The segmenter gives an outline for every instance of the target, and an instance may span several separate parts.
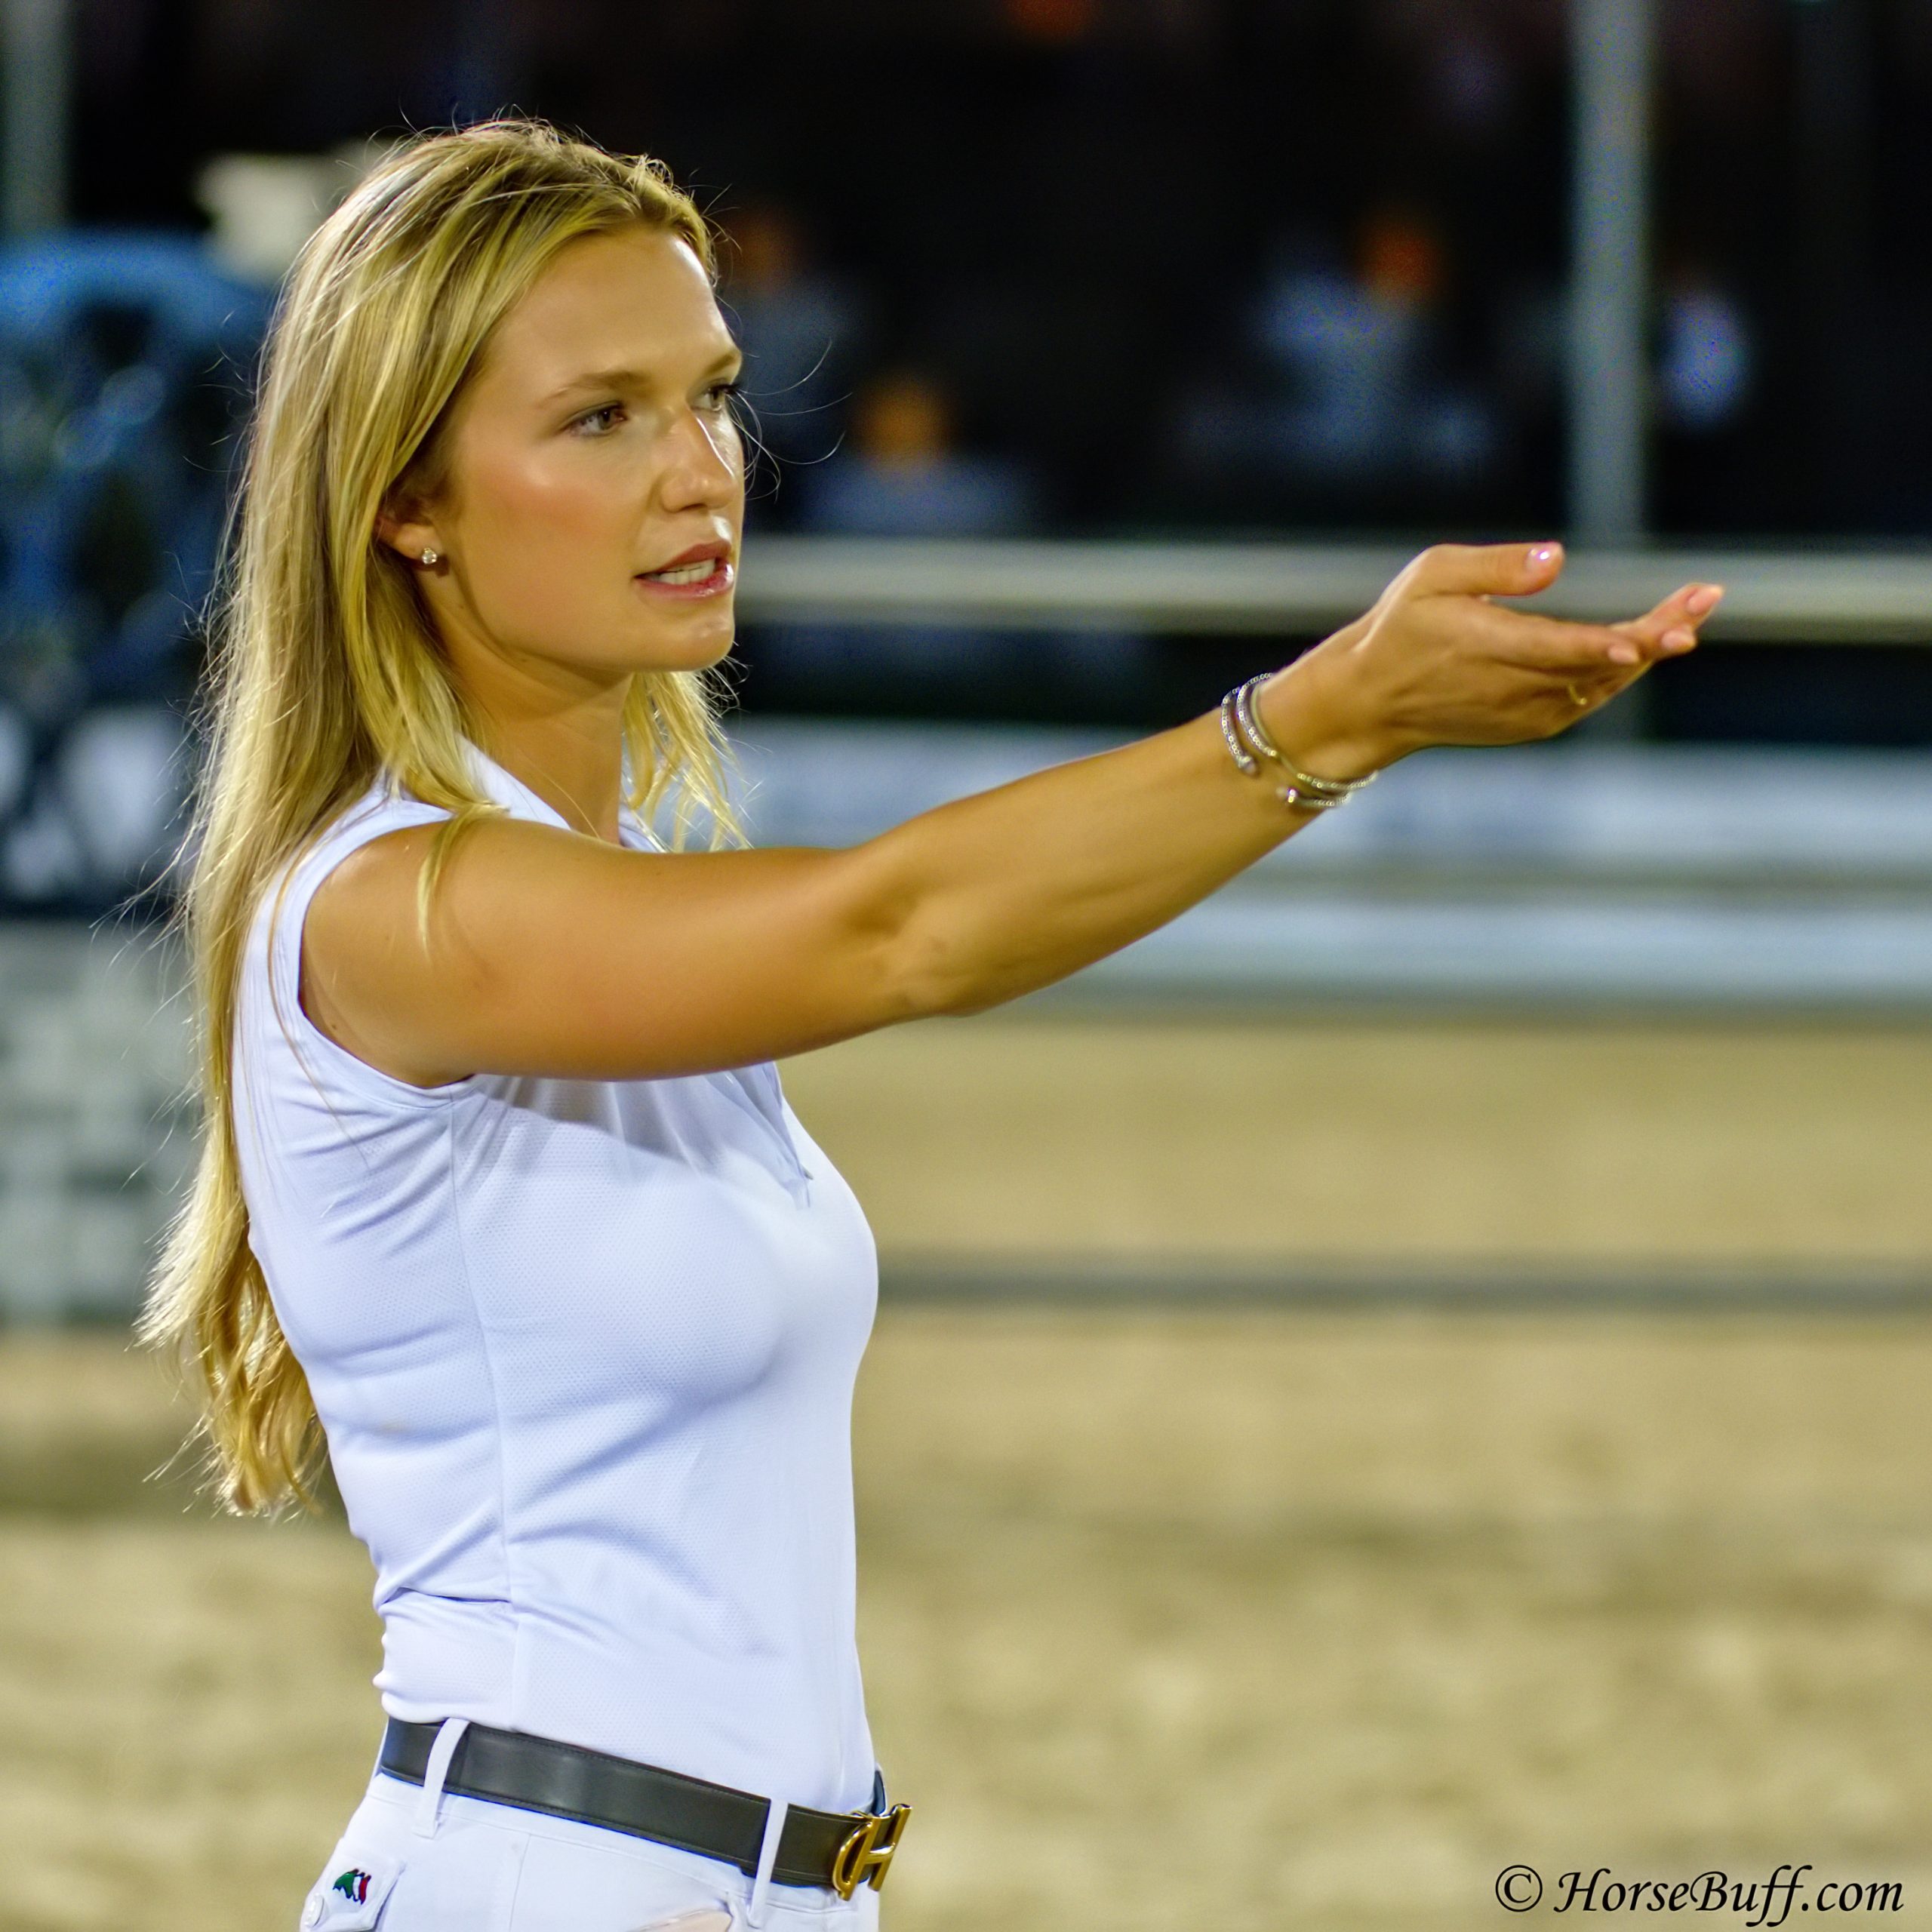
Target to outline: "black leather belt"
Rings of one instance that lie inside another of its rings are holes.
[[[728,1862],[747,1875],[756,1875],[769,1805],[765,1798],[626,1758],[528,1734],[471,1724],[454,1749],[444,1783],[445,1791],[601,1826]],[[794,1805],[786,1816],[771,1876],[777,1884],[830,1888],[848,1900],[861,1881],[881,1887],[911,1807],[902,1803],[885,1808],[883,1780],[875,1770],[872,1810],[834,1814]],[[422,1785],[439,1725],[389,1718],[378,1761],[382,1772],[405,1782]]]

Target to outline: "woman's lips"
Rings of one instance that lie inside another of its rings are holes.
[[[654,598],[688,601],[712,598],[728,593],[735,584],[735,569],[728,557],[711,556],[658,572],[636,576],[632,581],[640,591]]]

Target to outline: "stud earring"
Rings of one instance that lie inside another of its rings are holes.
[[[425,567],[432,567],[440,561],[440,553],[432,549],[426,549],[422,552],[420,560]]]

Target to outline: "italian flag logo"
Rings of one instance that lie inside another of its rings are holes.
[[[356,1869],[344,1872],[333,1881],[331,1890],[342,1895],[350,1902],[358,1904],[366,1901],[372,1875],[368,1872]]]

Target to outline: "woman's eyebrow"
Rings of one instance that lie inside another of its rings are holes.
[[[653,372],[631,367],[620,367],[585,372],[574,377],[543,399],[546,406],[586,390],[648,389],[655,386],[659,379]],[[741,351],[734,345],[720,351],[708,367],[707,374],[734,370],[743,361]]]
[[[647,372],[629,368],[617,368],[586,372],[574,377],[543,399],[546,404],[559,401],[581,391],[593,389],[645,388],[651,386],[654,378]]]

